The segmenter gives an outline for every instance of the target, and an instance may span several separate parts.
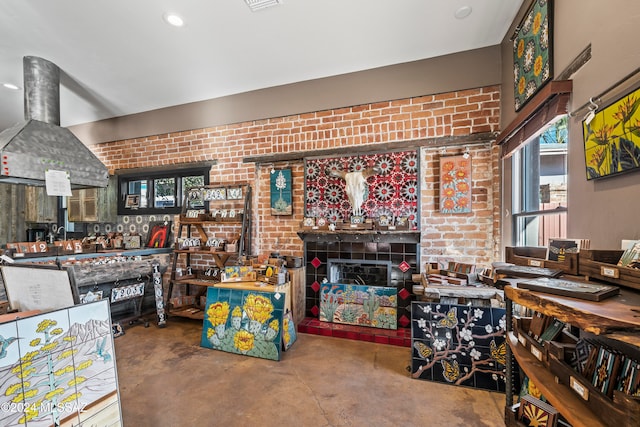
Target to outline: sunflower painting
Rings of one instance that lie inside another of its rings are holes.
[[[552,0],[536,0],[522,21],[513,43],[513,62],[515,110],[519,111],[534,94],[547,82],[552,79],[552,53],[551,32],[552,28],[551,17],[553,9]]]
[[[637,109],[640,105],[640,88],[639,88],[595,114],[591,120],[586,119],[582,122],[587,179],[589,180],[627,172],[640,168],[640,113]]]
[[[449,156],[440,158],[440,212],[449,214],[466,213],[472,212],[471,201],[471,189],[472,185],[471,174],[471,158],[468,154],[458,156]]]

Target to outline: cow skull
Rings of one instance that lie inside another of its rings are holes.
[[[379,167],[372,167],[359,171],[352,172],[338,171],[334,171],[330,174],[333,176],[339,177],[345,180],[345,190],[352,208],[352,216],[362,216],[363,213],[361,208],[365,198],[368,193],[368,186],[366,181],[368,177],[378,174],[382,171]]]

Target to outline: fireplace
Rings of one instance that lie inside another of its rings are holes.
[[[397,291],[397,328],[400,335],[410,330],[412,291],[413,284],[412,275],[419,273],[419,251],[420,233],[416,231],[354,231],[348,230],[332,232],[325,230],[311,230],[298,232],[299,237],[304,241],[306,274],[305,320],[310,320],[313,326],[308,328],[302,324],[300,331],[347,338],[366,340],[399,345],[410,345],[410,333],[406,341],[404,336],[391,336],[369,328],[364,331],[345,330],[341,328],[330,330],[324,325],[319,325],[321,292],[323,283],[333,281],[348,280],[358,284],[362,281],[369,281],[367,285],[396,287]],[[310,332],[311,327],[317,329]]]
[[[353,284],[367,286],[390,286],[391,278],[391,261],[368,260],[337,259],[328,259],[328,281],[331,283]]]

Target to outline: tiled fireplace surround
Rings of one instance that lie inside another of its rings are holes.
[[[306,301],[305,318],[298,326],[298,332],[410,347],[411,343],[410,334],[411,302],[413,298],[412,289],[412,274],[418,273],[418,260],[420,235],[418,231],[339,231],[335,232],[325,231],[299,232],[299,236],[304,240],[306,275]],[[398,290],[398,330],[390,330],[324,322],[319,321],[320,305],[320,290],[323,279],[328,278],[328,262],[338,260],[391,261],[391,278],[388,286],[395,286]]]

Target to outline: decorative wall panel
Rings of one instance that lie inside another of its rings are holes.
[[[476,307],[461,305],[449,305],[426,302],[412,302],[412,363],[411,370],[413,378],[442,382],[454,385],[504,392],[505,388],[506,351],[505,332],[506,310],[498,308]]]
[[[393,287],[372,286],[326,283],[321,286],[320,311],[320,320],[324,321],[385,329],[397,329],[397,289]]]

